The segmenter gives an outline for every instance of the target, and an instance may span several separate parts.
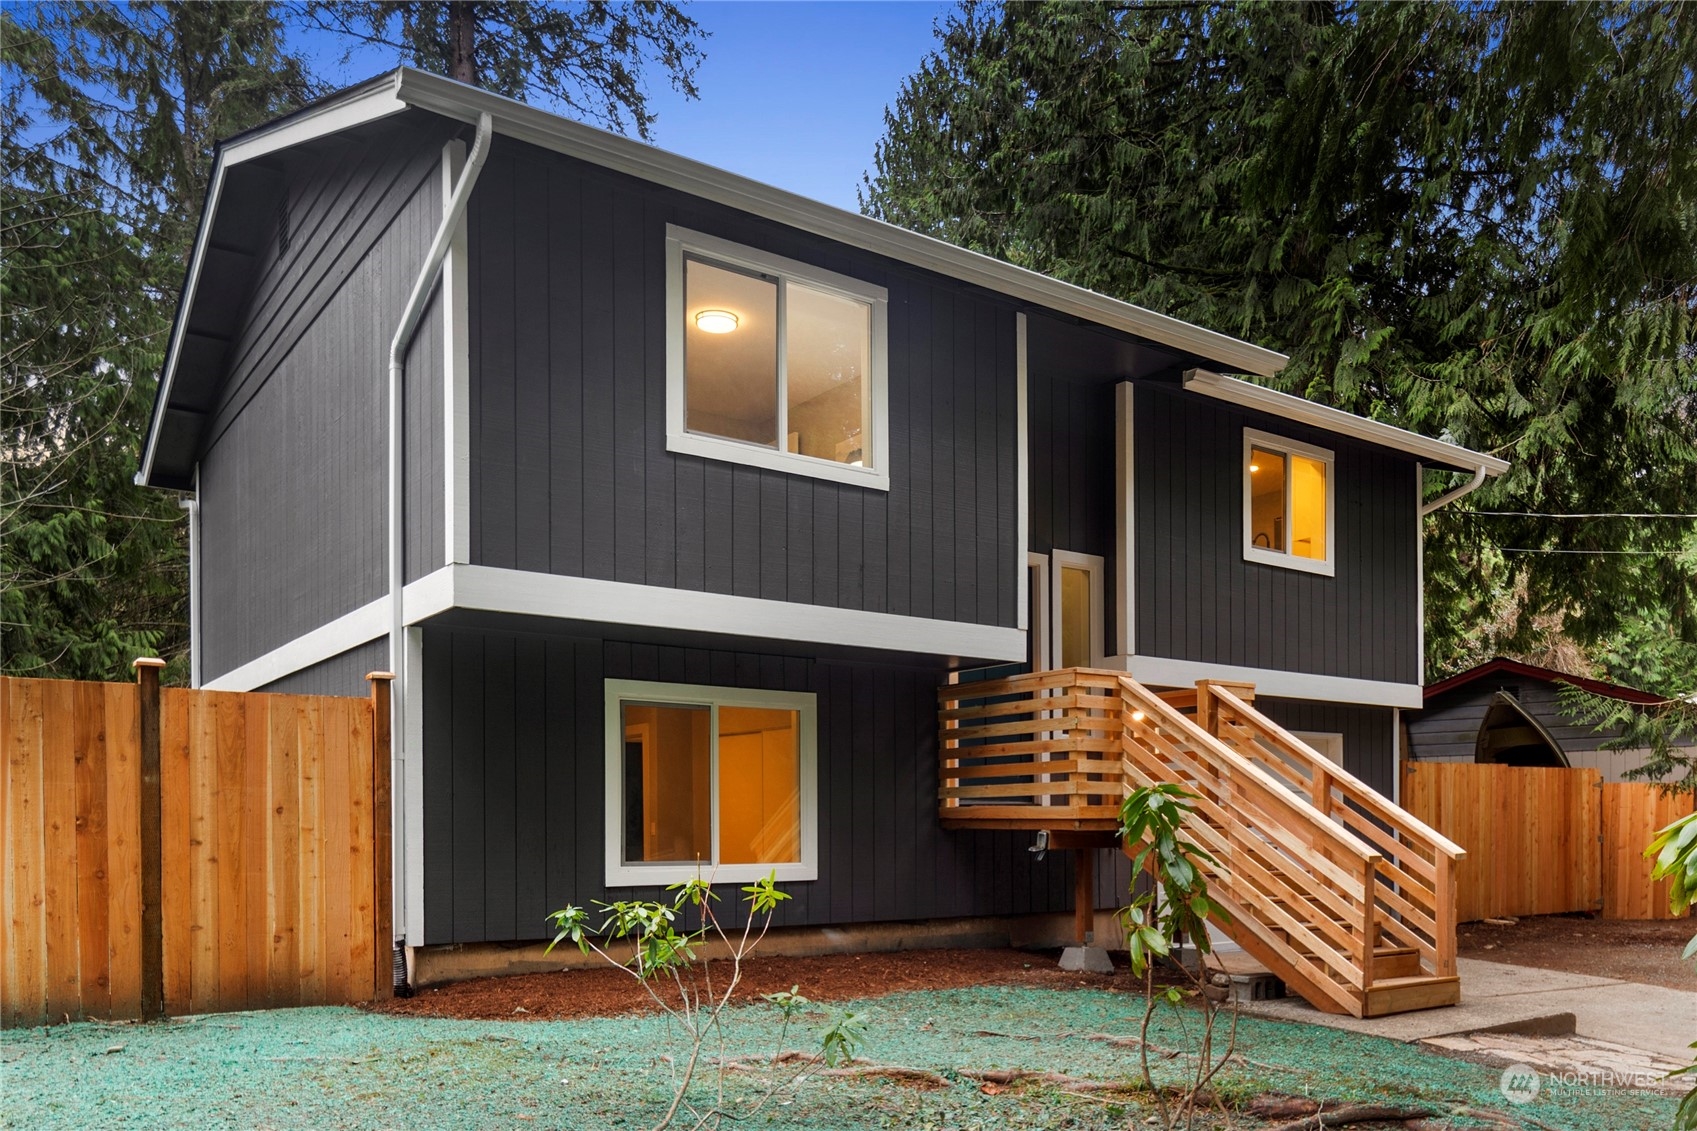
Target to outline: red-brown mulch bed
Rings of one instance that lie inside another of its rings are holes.
[[[1580,914],[1526,917],[1511,925],[1500,926],[1482,922],[1463,923],[1457,929],[1458,953],[1465,957],[1623,980],[1688,991],[1697,990],[1697,968],[1680,957],[1687,942],[1697,930],[1697,921],[1686,919],[1654,921],[1603,920]]]
[[[1138,989],[1123,966],[1110,976],[1059,971],[1056,952],[1036,952],[1007,949],[940,949],[801,957],[754,957],[744,964],[738,1000],[799,986],[799,993],[815,1001],[851,1000],[904,991],[947,989],[989,984],[1012,984],[1053,988]],[[626,973],[608,968],[483,978],[422,990],[412,997],[374,1004],[373,1009],[390,1014],[438,1018],[493,1020],[533,1019],[556,1020],[653,1010],[649,994]],[[715,962],[715,976],[729,975],[729,963]]]

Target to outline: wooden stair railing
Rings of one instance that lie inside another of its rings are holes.
[[[1120,679],[1124,733],[1123,765],[1127,788],[1177,781],[1196,796],[1188,832],[1216,861],[1204,869],[1211,895],[1230,915],[1219,927],[1319,1009],[1362,1016],[1370,987],[1377,936],[1372,885],[1380,855],[1257,766],[1214,738],[1170,703],[1127,676]]]
[[[1455,977],[1456,865],[1465,851],[1261,714],[1232,688],[1204,680],[1197,688],[1199,723],[1216,737],[1308,801],[1318,811],[1379,851],[1374,892],[1381,934],[1393,944],[1419,953],[1421,970],[1432,977]]]
[[[1131,788],[1178,781],[1196,795],[1189,833],[1216,861],[1205,869],[1212,895],[1231,918],[1220,928],[1319,1009],[1368,1016],[1455,1002],[1453,863],[1461,851],[1252,709],[1248,685],[1203,681],[1193,690],[1156,694],[1121,672],[1065,668],[976,683],[950,684],[940,689],[940,816],[946,827],[1078,830],[1097,835],[1119,829],[1119,805]]]

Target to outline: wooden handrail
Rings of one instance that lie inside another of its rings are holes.
[[[1333,784],[1344,787],[1347,796],[1371,815],[1404,832],[1411,834],[1434,852],[1443,852],[1453,860],[1463,859],[1467,851],[1406,811],[1390,803],[1376,790],[1337,764],[1326,758],[1222,686],[1214,683],[1210,689],[1212,694],[1246,723],[1272,740],[1281,752],[1295,755],[1310,771],[1323,773]]]
[[[1269,791],[1297,822],[1324,829],[1327,835],[1336,837],[1339,846],[1360,861],[1380,858],[1380,854],[1353,834],[1340,827],[1306,799],[1289,791],[1285,784],[1219,739],[1204,730],[1161,698],[1130,677],[1121,675],[1121,693],[1139,702],[1145,711],[1158,714],[1171,726],[1183,733],[1189,741],[1240,773],[1250,776]]]
[[[1239,742],[1230,735],[1234,728],[1249,732],[1250,740],[1244,743],[1246,757],[1287,762],[1294,775],[1307,774],[1307,781],[1294,783],[1297,790],[1307,789],[1309,800],[1328,817],[1378,845],[1386,855],[1375,870],[1372,902],[1389,913],[1379,917],[1376,929],[1394,943],[1414,948],[1436,976],[1453,976],[1457,967],[1454,943],[1455,904],[1454,865],[1466,852],[1407,812],[1389,802],[1359,778],[1317,752],[1224,687],[1202,683],[1197,692],[1212,699],[1212,722],[1228,746]]]
[[[1462,850],[1302,743],[1251,706],[1252,687],[1202,680],[1195,689],[1155,693],[1122,672],[1074,667],[939,688],[939,814],[951,826],[1117,831],[1120,803],[1136,787],[1177,781],[1195,795],[1188,832],[1215,860],[1205,869],[1213,896],[1237,924],[1230,932],[1315,1004],[1361,1016],[1373,998],[1374,977],[1404,977],[1397,948],[1413,948],[1425,968],[1441,977],[1455,974],[1453,865]]]

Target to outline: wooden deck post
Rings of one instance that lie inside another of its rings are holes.
[[[1094,912],[1094,874],[1095,850],[1090,848],[1075,849],[1075,876],[1074,895],[1075,941],[1079,947],[1093,944]]]
[[[374,839],[373,863],[374,877],[374,932],[372,986],[373,1001],[393,998],[394,987],[393,872],[392,748],[391,686],[395,676],[386,670],[368,673],[372,711],[372,815]]]
[[[165,1017],[162,892],[163,888],[163,834],[162,830],[160,670],[166,662],[157,658],[137,658],[133,663],[137,681],[139,736],[140,740],[139,847],[141,862],[140,1011],[143,1020],[159,1020]]]

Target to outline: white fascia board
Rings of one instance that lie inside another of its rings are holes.
[[[1259,411],[1451,466],[1469,468],[1484,468],[1486,475],[1499,476],[1508,470],[1509,463],[1502,459],[1313,402],[1306,399],[1203,370],[1189,370],[1184,373],[1184,389]]]
[[[217,149],[204,207],[197,230],[190,265],[182,291],[155,402],[155,408],[135,482],[145,484],[151,477],[156,446],[169,405],[182,343],[198,289],[198,283],[229,168],[261,156],[389,116],[408,109],[408,104],[398,98],[399,73],[394,77],[342,96],[241,135]]]
[[[1418,708],[1423,704],[1423,690],[1420,685],[1211,663],[1152,656],[1112,656],[1108,666],[1123,669],[1140,682],[1152,686],[1177,688],[1188,687],[1203,679],[1253,683],[1258,696],[1387,707]]]
[[[1271,376],[1289,361],[1285,355],[926,236],[804,197],[436,75],[405,68],[399,74],[399,98],[410,105],[458,119],[474,120],[481,111],[491,113],[498,133],[900,261],[1097,324],[1113,328],[1253,374]]]
[[[474,565],[455,565],[439,572],[452,574],[451,604],[454,608],[776,640],[1011,662],[1025,659],[1027,634],[1019,629],[931,619]]]
[[[227,167],[377,120],[406,110],[409,105],[398,96],[399,76],[398,72],[386,79],[349,92],[238,136],[225,144],[222,153]]]

